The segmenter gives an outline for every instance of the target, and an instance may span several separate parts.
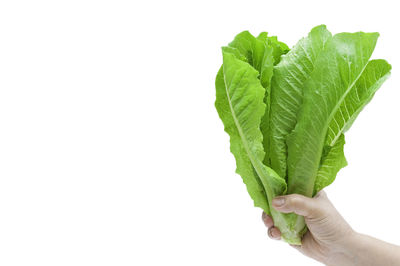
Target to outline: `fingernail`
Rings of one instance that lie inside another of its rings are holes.
[[[279,239],[279,235],[276,231],[276,229],[272,228],[269,230],[271,232],[269,233],[271,238],[276,239],[276,240]]]
[[[283,206],[285,202],[285,198],[283,197],[278,197],[274,199],[273,198],[272,204],[277,207]]]
[[[272,233],[272,229],[271,231],[272,228],[273,227],[269,228],[267,232],[269,237],[272,238],[273,238]]]

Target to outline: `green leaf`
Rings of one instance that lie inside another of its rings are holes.
[[[267,42],[268,34],[267,32],[261,32],[257,37],[257,39],[263,42],[264,43],[266,43]]]
[[[265,89],[261,84],[258,78],[258,72],[251,66],[247,63],[239,59],[233,53],[223,52],[223,66],[218,73],[216,80],[216,84],[217,96],[215,105],[220,117],[224,124],[226,132],[230,135],[231,151],[235,157],[237,166],[236,172],[240,174],[247,187],[248,192],[254,201],[255,206],[261,207],[264,211],[272,216],[277,227],[281,230],[282,236],[287,242],[294,244],[300,244],[302,235],[305,231],[305,225],[304,218],[293,214],[285,214],[275,211],[270,205],[272,199],[279,195],[285,195],[287,187],[285,180],[268,167],[263,164],[264,154],[262,142],[263,137],[260,130],[261,119],[265,110],[264,95]]]
[[[324,145],[326,135],[330,122],[348,94],[354,86],[364,70],[373,51],[378,37],[378,33],[341,33],[336,35],[328,41],[326,47],[316,60],[314,70],[304,85],[304,92],[303,103],[299,113],[296,126],[292,133],[287,137],[288,153],[288,193],[298,193],[307,196],[312,196],[314,189],[314,184],[319,166]]]
[[[257,38],[247,31],[243,31],[235,37],[235,38],[229,45],[229,47],[235,48],[246,58],[248,63],[252,66],[259,72],[260,76],[259,78],[264,88],[269,87],[271,78],[272,76],[274,60],[274,54],[273,47],[267,43],[268,38],[266,32],[261,33]]]
[[[350,128],[355,119],[362,110],[370,101],[375,93],[383,83],[390,75],[391,66],[383,59],[369,61],[365,69],[356,83],[344,100],[329,125],[328,131],[325,142],[327,146],[325,148],[330,150],[325,158],[323,157],[320,167],[317,174],[314,190],[314,194],[316,193],[333,182],[339,170],[347,165],[347,162],[343,150],[344,143],[345,143],[343,134]]]
[[[237,35],[233,41],[229,45],[229,49],[237,49],[234,51],[229,51],[235,54],[237,58],[240,58],[244,61],[248,62],[252,66],[259,72],[259,78],[261,85],[265,88],[264,101],[266,105],[265,111],[262,119],[260,128],[263,135],[263,142],[264,150],[266,153],[263,161],[267,165],[269,165],[269,143],[269,104],[271,80],[273,73],[273,68],[275,60],[273,56],[281,55],[280,43],[274,38],[271,39],[279,51],[275,51],[272,45],[270,45],[271,41],[266,32],[263,32],[256,38],[246,30]],[[241,53],[242,58],[236,54]],[[242,56],[247,59],[243,60]]]
[[[274,48],[266,43],[265,44],[265,48],[264,53],[263,64],[261,70],[260,81],[262,85],[266,90],[264,97],[264,102],[266,105],[266,110],[261,120],[260,130],[261,130],[263,137],[263,145],[265,153],[266,153],[263,161],[265,165],[270,166],[269,143],[269,133],[270,135],[269,125],[270,117],[269,119],[270,111],[270,100],[271,84],[271,80],[273,75],[274,61],[275,63],[274,54]]]
[[[266,44],[266,46],[268,46],[272,48],[272,53],[273,61],[274,65],[278,64],[281,58],[281,56],[289,52],[290,50],[288,46],[284,43],[278,40],[276,36],[273,36],[269,37],[267,33],[268,32],[261,32],[257,38],[259,40]]]
[[[279,63],[281,59],[281,56],[289,52],[290,49],[288,47],[285,43],[278,41],[277,37],[275,36],[270,36],[272,37],[267,37],[267,44],[271,46],[273,49],[273,53],[274,61],[275,65]]]
[[[265,47],[264,43],[256,38],[250,33],[248,31],[244,31],[239,33],[231,43],[229,43],[229,47],[232,47],[238,49],[240,53],[246,57],[248,63],[253,66],[260,74],[263,63]]]
[[[314,62],[324,47],[326,43],[331,37],[331,35],[324,25],[313,28],[308,36],[300,40],[289,53],[283,56],[281,61],[274,69],[274,75],[272,80],[271,99],[270,130],[270,141],[269,146],[270,152],[271,166],[281,177],[286,177],[286,164],[287,156],[286,137],[295,127],[297,119],[297,114],[302,103],[303,85],[314,69]]]
[[[330,184],[334,181],[337,174],[339,170],[347,165],[347,162],[343,150],[345,142],[344,134],[341,134],[337,140],[333,147],[329,146],[324,146],[326,153],[322,158],[320,166],[317,173],[314,190],[314,195],[322,189]]]
[[[286,190],[286,184],[284,180],[278,176],[273,176],[262,162],[265,154],[263,150],[262,139],[262,135],[260,129],[261,118],[265,111],[265,105],[263,101],[265,90],[261,85],[258,77],[259,73],[251,66],[247,63],[237,58],[231,53],[223,52],[223,66],[218,73],[216,80],[216,86],[217,94],[215,105],[220,117],[224,124],[226,132],[230,135],[231,151],[235,157],[237,165],[237,173],[241,175],[244,182],[250,195],[254,201],[255,205],[262,208],[265,212],[270,213],[267,196],[271,199],[277,195],[283,194]]]
[[[245,62],[248,62],[247,58],[237,49],[233,47],[228,46],[224,46],[223,48],[222,46],[222,51],[226,53],[230,53],[234,55],[237,58]]]
[[[354,86],[346,97],[338,110],[329,125],[326,141],[327,145],[333,146],[342,133],[345,133],[351,126],[358,115],[362,110],[371,100],[375,93],[390,75],[391,66],[385,60],[380,59],[368,61],[368,64],[360,77]]]

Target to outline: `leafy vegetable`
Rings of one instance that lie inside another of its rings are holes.
[[[240,174],[255,205],[273,217],[276,226],[281,230],[283,239],[292,244],[300,244],[302,235],[306,230],[304,218],[294,214],[283,214],[276,211],[270,205],[274,197],[291,193],[298,193],[310,197],[333,182],[339,170],[347,165],[343,150],[345,141],[344,134],[350,127],[360,112],[371,99],[376,91],[390,75],[391,66],[384,60],[369,60],[374,49],[378,37],[378,33],[341,33],[333,35],[322,25],[312,29],[308,36],[300,40],[291,50],[274,36],[270,37],[264,31],[256,38],[247,31],[238,34],[228,46],[222,47],[223,63],[216,77],[216,108],[226,131],[230,137],[231,150],[236,160],[237,167],[236,172]]]

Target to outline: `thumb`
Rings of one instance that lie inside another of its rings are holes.
[[[292,195],[280,196],[275,198],[272,202],[272,206],[277,210],[284,213],[291,213],[293,212],[299,215],[303,216],[307,218],[316,218],[321,216],[324,212],[321,202],[317,199],[322,195],[317,195],[317,198],[312,198],[306,197],[302,195],[296,194],[290,194]]]

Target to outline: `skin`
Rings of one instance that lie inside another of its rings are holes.
[[[295,194],[277,197],[273,200],[272,204],[275,209],[284,213],[295,213],[304,216],[309,230],[303,237],[301,246],[292,246],[303,254],[329,266],[331,265],[352,266],[400,266],[400,247],[395,245],[389,244],[380,240],[355,232],[334,207],[328,198],[325,192],[321,191],[314,198],[310,198],[300,195]],[[270,238],[278,240],[282,237],[279,229],[275,227],[272,218],[263,213],[262,218],[265,224],[268,228],[268,234]]]

